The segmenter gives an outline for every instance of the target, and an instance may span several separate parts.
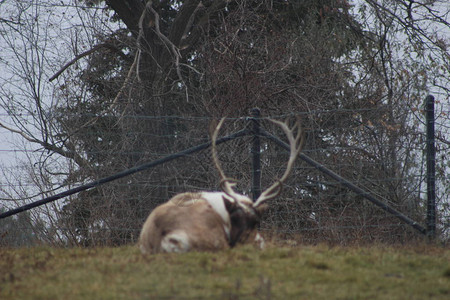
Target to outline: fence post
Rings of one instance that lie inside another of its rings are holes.
[[[425,98],[426,126],[426,133],[427,138],[426,147],[427,156],[426,154],[427,172],[427,222],[426,226],[427,230],[427,236],[432,239],[435,238],[436,232],[436,215],[435,208],[436,210],[435,197],[435,164],[436,160],[435,155],[435,128],[434,121],[435,117],[434,112],[434,97],[430,95]]]
[[[252,130],[253,138],[251,151],[252,157],[252,195],[254,202],[260,196],[261,192],[261,170],[260,151],[261,147],[260,146],[260,110],[257,108],[253,108],[251,111],[253,126]]]

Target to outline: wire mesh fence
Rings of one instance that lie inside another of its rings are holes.
[[[212,162],[210,148],[205,148],[130,175],[72,195],[24,214],[28,217],[3,220],[3,243],[19,232],[24,233],[23,242],[38,240],[54,244],[75,245],[118,245],[136,242],[141,226],[152,209],[183,191],[219,190],[219,178]],[[328,110],[269,117],[281,119],[300,115],[308,137],[303,153],[351,182],[392,208],[424,225],[426,216],[426,190],[424,164],[424,130],[420,128],[414,131],[393,127],[382,120],[366,119],[375,112],[369,110]],[[209,141],[210,128],[215,118],[170,116],[149,117],[136,115],[106,116],[72,115],[73,119],[84,123],[91,118],[97,118],[96,123],[73,134],[78,142],[79,155],[86,164],[75,166],[68,161],[60,164],[65,170],[33,170],[31,181],[18,183],[15,188],[12,181],[1,184],[5,195],[15,195],[2,199],[10,209],[33,201],[156,160]],[[259,228],[266,236],[296,243],[313,243],[326,242],[344,244],[376,241],[390,243],[403,242],[421,238],[421,234],[391,214],[382,210],[314,167],[298,159],[290,176],[283,186],[281,195],[269,203],[269,208]],[[253,136],[247,135],[218,145],[218,155],[226,175],[237,180],[237,191],[252,196],[252,164],[251,151]],[[261,137],[261,185],[263,190],[279,178],[284,171],[289,154],[285,149]],[[438,204],[445,209],[438,211],[439,234],[445,238],[448,214],[445,197],[438,188]],[[248,118],[228,118],[220,135],[227,135],[243,129],[249,124]],[[282,132],[263,117],[261,127],[284,140]],[[26,197],[38,190],[38,197]],[[41,159],[51,156],[41,151]],[[444,182],[438,175],[437,182]]]

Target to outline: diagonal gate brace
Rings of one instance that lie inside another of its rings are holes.
[[[427,230],[418,223],[395,209],[389,206],[383,202],[377,199],[368,192],[357,186],[326,167],[319,163],[302,153],[300,153],[298,158],[300,158],[310,165],[316,168],[325,174],[339,182],[342,185],[353,191],[359,195],[362,196],[383,210],[391,214],[412,227],[421,233],[426,235]],[[290,150],[289,145],[285,143],[276,137],[269,133],[263,129],[260,129],[260,135],[267,138],[280,146],[285,149]]]

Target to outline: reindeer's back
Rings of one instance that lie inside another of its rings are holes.
[[[142,253],[175,252],[185,252],[194,250],[205,251],[211,251],[228,248],[228,238],[224,228],[224,222],[214,209],[205,200],[185,197],[182,201],[173,201],[174,199],[155,208],[145,222],[140,235],[139,245]]]

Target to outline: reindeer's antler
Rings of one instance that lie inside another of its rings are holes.
[[[220,165],[219,158],[218,160],[217,154],[216,143],[217,137],[221,127],[225,120],[225,118],[222,118],[216,127],[211,137],[212,143],[212,156],[216,169],[218,170],[221,181],[220,182],[220,186],[224,193],[225,193],[229,196],[236,201],[240,197],[236,196],[238,195],[233,189],[233,188],[236,184],[236,180],[229,178],[226,177]]]
[[[304,141],[304,133],[301,126],[300,121],[297,119],[296,123],[290,129],[287,120],[283,122],[271,119],[270,121],[280,126],[286,135],[288,139],[290,147],[290,155],[285,172],[280,179],[279,179],[271,186],[263,192],[261,194],[258,198],[254,204],[254,207],[257,207],[261,205],[266,201],[275,197],[281,192],[282,184],[288,177],[292,169],[294,163],[299,153],[303,147]]]

